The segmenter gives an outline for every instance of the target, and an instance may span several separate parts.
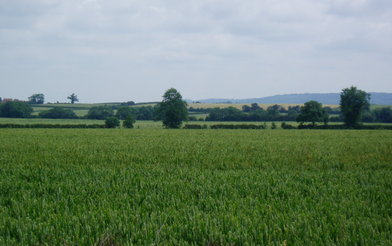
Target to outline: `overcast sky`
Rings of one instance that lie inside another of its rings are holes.
[[[44,93],[46,102],[67,101],[67,96],[74,92],[83,103],[133,101],[137,102],[160,101],[165,90],[174,87],[187,99],[234,98],[238,99],[271,96],[275,94],[340,92],[344,88],[353,85],[368,92],[392,92],[392,0],[386,0],[164,0],[160,1],[152,0],[0,0],[0,97],[25,99],[35,93]]]

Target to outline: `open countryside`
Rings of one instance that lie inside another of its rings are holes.
[[[186,103],[177,89],[171,88],[165,92],[162,102],[137,104],[133,102],[89,104],[29,104],[19,101],[2,103],[1,108],[0,179],[0,245],[387,245],[392,244],[392,186],[390,181],[392,174],[392,127],[389,121],[390,106],[370,105],[366,98],[368,94],[354,87],[343,89],[341,105],[324,105],[312,100],[302,105],[284,104],[242,104]],[[345,98],[362,103],[357,111],[362,118],[345,111]],[[250,117],[266,117],[259,121],[246,121]],[[4,117],[5,113],[21,117]],[[347,116],[356,120],[348,121]]]

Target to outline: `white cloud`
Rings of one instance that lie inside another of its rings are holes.
[[[88,102],[126,100],[146,101],[159,100],[166,88],[176,85],[185,97],[196,99],[212,97],[228,97],[233,98],[258,97],[286,93],[317,92],[337,92],[352,84],[369,91],[392,91],[391,76],[388,66],[392,61],[392,2],[384,0],[279,0],[253,1],[225,0],[161,1],[91,0],[77,1],[43,0],[39,1],[17,0],[0,0],[0,70],[6,82],[0,82],[5,97],[27,97],[34,93],[45,90],[49,101],[62,100],[57,89],[83,93],[80,100]],[[12,81],[15,87],[8,85]]]

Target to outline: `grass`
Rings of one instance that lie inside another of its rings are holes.
[[[107,238],[121,245],[346,245],[392,245],[392,164],[392,131],[330,131],[214,130],[167,130],[151,129],[0,129],[0,192],[0,245],[99,245]]]

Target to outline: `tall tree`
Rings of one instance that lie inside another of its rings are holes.
[[[359,121],[361,121],[363,109],[368,106],[371,96],[370,94],[365,92],[366,91],[359,90],[354,85],[349,88],[342,89],[340,103],[341,111],[344,116],[344,121],[347,127],[353,127],[357,125]]]
[[[164,93],[162,102],[159,103],[156,111],[157,115],[156,120],[163,120],[163,125],[167,128],[180,128],[182,124],[182,121],[188,121],[188,114],[187,103],[182,98],[181,94],[174,88],[170,88]]]
[[[75,102],[79,102],[79,98],[78,100],[77,95],[74,94],[76,93],[72,93],[71,95],[66,98],[72,101],[71,102],[73,105],[74,103]]]
[[[312,100],[307,102],[302,106],[300,107],[301,113],[296,117],[297,122],[301,122],[302,123],[307,122],[311,122],[313,126],[314,126],[316,122],[322,123],[323,121],[326,125],[329,121],[329,114],[328,114],[326,109],[322,107],[322,104],[316,101]]]
[[[40,93],[36,93],[38,94],[33,94],[32,96],[28,97],[28,103],[33,104],[44,104],[44,94]]]

